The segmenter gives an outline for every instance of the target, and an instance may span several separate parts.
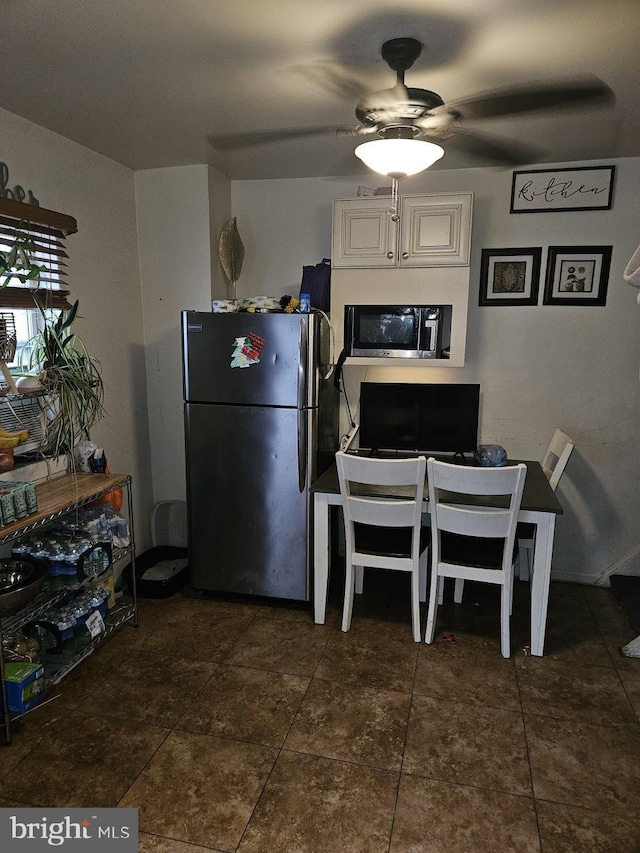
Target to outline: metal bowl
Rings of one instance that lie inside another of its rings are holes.
[[[48,573],[48,566],[44,563],[32,562],[24,560],[0,559],[0,618],[12,615],[16,613],[37,596]]]

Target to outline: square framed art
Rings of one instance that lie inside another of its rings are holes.
[[[612,251],[612,246],[583,246],[579,247],[559,246],[550,246],[548,253],[543,305],[562,305],[605,306]]]
[[[537,247],[513,248],[483,249],[481,260],[479,306],[516,305],[537,305],[541,260],[541,248]]]

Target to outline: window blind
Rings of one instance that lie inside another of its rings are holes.
[[[22,284],[16,279],[8,286],[0,289],[0,308],[34,308],[33,293],[37,294],[40,301],[45,307],[60,308],[70,308],[66,244],[67,236],[77,232],[77,223],[73,217],[50,210],[8,198],[0,197],[0,247],[10,248],[17,239],[28,237],[33,247],[32,260],[45,268],[37,277]]]

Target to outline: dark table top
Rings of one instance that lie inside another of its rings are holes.
[[[543,471],[539,462],[524,460],[509,460],[512,465],[522,461],[528,466],[521,506],[521,510],[526,510],[548,512],[559,515],[563,513],[562,507]],[[333,464],[311,484],[311,492],[334,494],[339,494],[340,490],[335,462]],[[500,499],[491,497],[474,500],[470,497],[465,499],[463,503],[470,504],[474,503],[489,505],[493,503],[500,505]],[[393,493],[402,496],[402,489],[396,489]],[[387,492],[392,497],[392,491]]]

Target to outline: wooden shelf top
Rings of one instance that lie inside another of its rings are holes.
[[[26,529],[30,529],[46,521],[51,517],[78,506],[127,483],[129,476],[124,474],[100,474],[78,473],[65,475],[37,484],[38,511],[0,528],[0,543],[12,539]],[[11,481],[7,481],[7,486],[12,485]]]

